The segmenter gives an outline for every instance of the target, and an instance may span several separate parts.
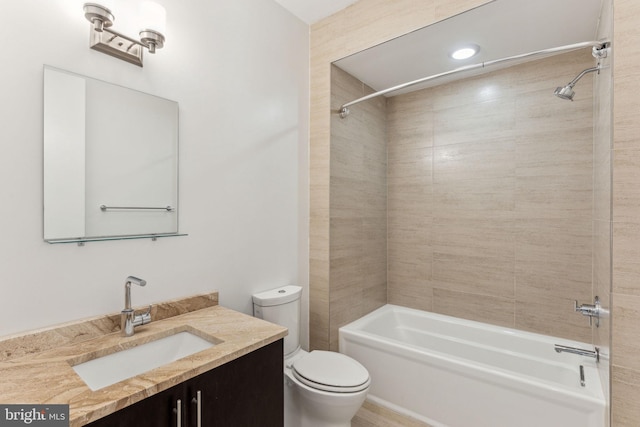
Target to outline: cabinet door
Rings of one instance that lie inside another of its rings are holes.
[[[176,403],[178,399],[183,399],[183,383],[173,387],[100,419],[87,425],[89,427],[177,427]],[[186,405],[183,402],[182,415],[182,427],[186,426],[185,421],[185,409]]]
[[[284,422],[283,349],[283,340],[273,343],[192,379],[186,383],[185,393],[190,403],[196,395],[197,391],[201,392],[202,427],[282,427]],[[190,404],[189,421],[191,426],[196,426],[195,402]]]

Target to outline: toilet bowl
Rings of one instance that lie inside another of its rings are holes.
[[[285,427],[350,427],[351,420],[366,398],[371,381],[368,371],[357,361],[345,355],[335,352],[316,350],[309,352],[302,350],[299,345],[299,323],[301,286],[287,286],[253,295],[254,309],[255,316],[289,328],[289,334],[284,340],[284,366]]]

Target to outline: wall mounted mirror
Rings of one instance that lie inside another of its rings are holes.
[[[80,242],[84,241],[174,236],[178,235],[178,106],[176,102],[45,65],[44,70],[44,240],[50,243]]]

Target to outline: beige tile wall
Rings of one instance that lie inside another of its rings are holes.
[[[640,420],[640,236],[640,112],[640,6],[638,0],[614,0],[613,74],[614,78],[613,129],[613,257],[611,355],[612,353],[612,425],[616,427],[639,426]]]
[[[332,62],[382,42],[454,15],[487,2],[487,0],[387,0],[362,0],[340,12],[313,25],[310,38],[310,80],[311,84],[310,129],[310,309],[310,349],[328,349],[330,345],[330,227],[330,193],[331,145],[330,140],[332,112],[330,102],[331,90],[330,79]]]
[[[640,79],[640,3],[636,0],[614,0],[614,54],[613,68],[614,80],[614,158],[613,218],[615,222],[613,231],[612,354],[612,423],[614,427],[637,426],[640,419],[640,360],[637,356],[640,348],[636,348],[640,334],[640,195],[640,176],[632,165],[640,165],[640,121],[637,116],[640,109]],[[330,63],[335,60],[484,3],[482,0],[399,0],[391,2],[384,0],[361,0],[349,8],[312,26],[311,31],[311,124],[310,147],[311,164],[310,179],[311,190],[310,211],[310,333],[311,348],[329,348],[329,224],[330,128]],[[631,336],[631,344],[624,342]]]
[[[389,248],[388,302],[500,325],[590,342],[591,328],[585,319],[573,313],[573,300],[591,302],[592,246],[593,104],[592,75],[586,75],[577,88],[574,103],[553,97],[552,90],[595,63],[590,51],[583,50],[504,69],[473,78],[390,98],[388,102]]]
[[[386,220],[387,193],[386,184],[387,157],[386,152],[386,103],[384,98],[378,98],[362,104],[347,117],[342,120],[336,113],[331,116],[330,243],[329,349],[338,351],[338,328],[385,304],[387,299]],[[373,92],[373,90],[339,68],[331,66],[331,110],[336,111],[345,103]]]

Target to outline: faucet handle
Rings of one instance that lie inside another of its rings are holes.
[[[596,327],[599,327],[600,317],[605,317],[609,314],[608,310],[602,308],[601,303],[597,295],[594,299],[594,304],[583,304],[579,305],[577,299],[574,303],[574,310],[580,313],[585,316],[589,316],[590,327],[593,323],[593,319],[595,316],[595,323]]]
[[[150,304],[147,310],[147,311],[139,315],[139,318],[141,322],[140,324],[143,325],[151,322],[151,311],[153,306],[151,305]]]
[[[586,304],[579,304],[577,300],[574,300],[574,310],[577,312],[589,317],[589,326],[592,326],[593,322],[593,317],[598,315],[596,309],[596,305]],[[596,296],[596,304],[599,302]]]

